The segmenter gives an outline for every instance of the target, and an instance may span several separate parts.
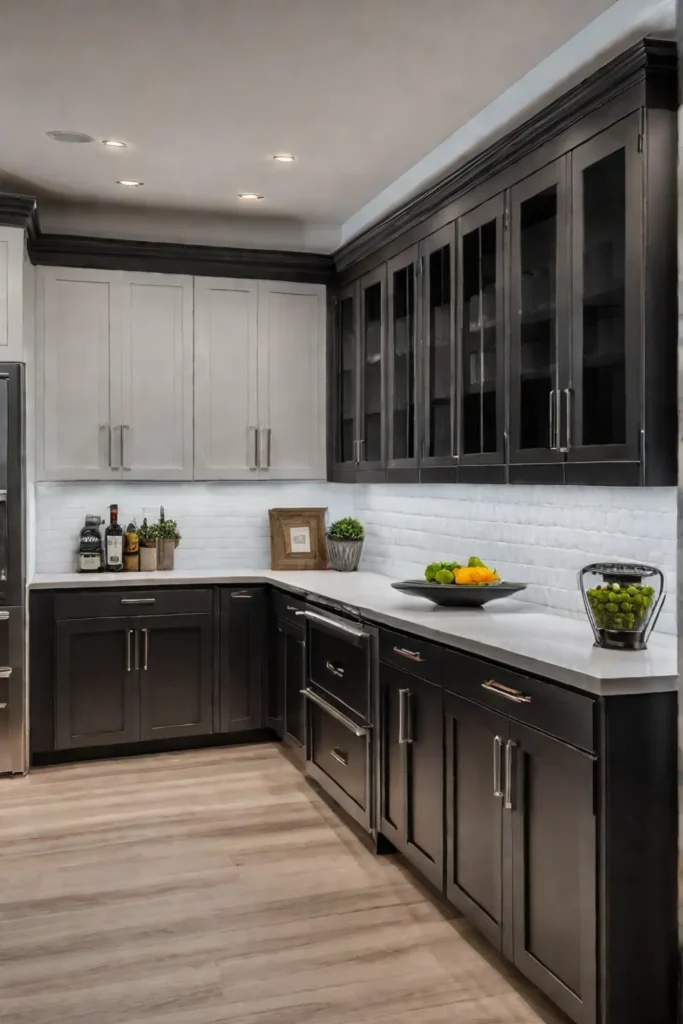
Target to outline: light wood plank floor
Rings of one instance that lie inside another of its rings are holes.
[[[308,785],[273,744],[70,765],[36,771],[26,780],[0,780],[0,1020],[5,1024],[293,1024],[363,1024],[370,1021],[399,1024],[559,1024],[560,1018],[500,960],[461,918],[449,918],[430,901],[395,858],[375,858]]]

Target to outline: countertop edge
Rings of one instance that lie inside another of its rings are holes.
[[[157,571],[143,577],[124,574],[114,579],[99,577],[74,578],[71,574],[62,582],[54,578],[59,574],[46,574],[47,580],[40,579],[40,574],[27,584],[29,590],[101,589],[106,587],[211,586],[243,584],[266,585],[323,603],[342,604],[349,610],[370,623],[402,631],[466,654],[471,654],[585,693],[597,697],[668,692],[676,690],[678,686],[678,675],[651,675],[639,677],[601,677],[584,673],[572,668],[549,662],[474,639],[442,632],[436,628],[388,613],[363,604],[339,602],[315,591],[311,587],[258,572],[240,575],[227,572],[194,576],[190,573],[186,576],[165,575]]]

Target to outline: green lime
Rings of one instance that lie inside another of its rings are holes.
[[[618,613],[618,604],[610,602],[605,605],[605,611],[611,613]]]
[[[637,590],[635,586],[631,585],[628,589],[627,591],[628,595],[632,597],[636,595],[637,594]]]
[[[610,598],[610,595],[606,592],[608,591],[602,591],[599,595],[599,600],[603,603],[609,602]]]
[[[637,608],[641,607],[644,603],[644,599],[641,594],[637,594],[633,599],[632,604]]]
[[[631,612],[633,605],[629,600],[625,600],[621,602],[621,608],[623,612]]]

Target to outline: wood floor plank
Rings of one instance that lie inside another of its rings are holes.
[[[435,905],[394,857],[375,858],[272,744],[58,766],[37,771],[25,780],[0,780],[0,1016],[4,1024],[343,1024],[374,1022],[425,1024],[560,1024],[560,1017],[458,917]]]

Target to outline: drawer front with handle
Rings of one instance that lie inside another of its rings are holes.
[[[417,676],[437,684],[441,683],[442,650],[437,646],[418,638],[380,629],[379,648],[380,660],[399,669],[405,673]]]
[[[276,616],[298,625],[303,629],[305,620],[302,615],[296,615],[305,611],[306,606],[305,601],[287,593],[273,591],[272,596],[273,608]]]
[[[308,699],[308,771],[331,796],[349,813],[362,824],[367,824],[369,812],[369,753],[370,731],[356,725],[315,699]]]
[[[64,591],[55,595],[55,620],[62,620],[98,617],[177,614],[187,614],[213,611],[213,591],[209,589],[192,589],[174,586],[156,590],[112,588],[104,590]]]
[[[334,635],[317,627],[311,622],[309,626],[308,640],[309,650],[309,678],[311,683],[325,691],[364,719],[369,718],[369,672],[368,649],[355,646],[341,635]]]
[[[596,735],[594,721],[595,703],[593,699],[536,678],[517,673],[507,668],[451,651],[443,650],[443,684],[446,689],[492,709],[510,718],[532,726],[575,746],[593,752],[596,748]]]

